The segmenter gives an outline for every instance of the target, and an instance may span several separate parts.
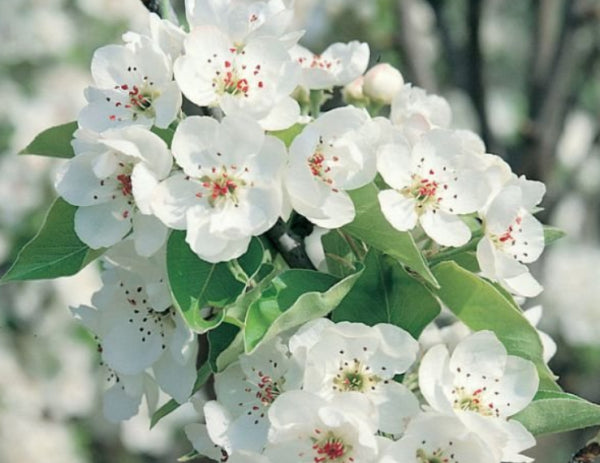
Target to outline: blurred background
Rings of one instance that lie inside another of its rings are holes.
[[[532,271],[544,283],[544,294],[524,307],[542,304],[545,312],[540,326],[556,340],[559,351],[549,364],[566,390],[600,403],[600,1],[587,0],[296,0],[297,27],[307,31],[301,43],[318,53],[335,41],[362,40],[371,45],[371,62],[389,62],[400,69],[406,80],[448,98],[454,112],[454,127],[473,129],[483,136],[489,151],[503,156],[517,173],[546,183],[548,190],[539,218],[568,232],[568,237],[549,247]],[[16,283],[0,286],[0,463],[105,463],[173,462],[192,448],[182,436],[181,425],[194,420],[192,407],[183,407],[149,432],[148,417],[143,415],[117,426],[105,421],[99,409],[103,378],[94,340],[73,321],[67,306],[87,303],[100,280],[92,267],[76,277],[49,282]],[[20,247],[34,235],[54,195],[51,184],[58,161],[15,154],[42,129],[73,120],[84,103],[83,89],[90,84],[89,65],[94,48],[117,42],[126,30],[143,30],[146,24],[145,8],[139,0],[0,0],[0,274],[7,270]],[[531,456],[544,463],[565,463],[597,430],[590,430],[540,438]],[[181,13],[184,0],[174,0],[174,7]]]

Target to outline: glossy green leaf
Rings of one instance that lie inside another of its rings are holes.
[[[410,276],[398,262],[391,258],[371,249],[366,257],[364,262],[365,268],[356,283],[332,314],[333,321],[342,321],[361,322],[371,326],[380,323],[388,323],[401,327],[410,333],[413,337],[418,338],[424,328],[439,314],[441,309],[437,300],[425,286],[414,278]]]
[[[173,399],[169,399],[165,404],[155,411],[151,418],[150,429],[152,429],[160,420],[174,411],[181,405]],[[212,371],[208,362],[205,362],[198,371],[196,381],[192,390],[192,395],[196,392],[207,382],[211,375]]]
[[[203,261],[191,250],[185,240],[185,231],[173,231],[167,243],[167,269],[172,296],[177,306],[189,327],[196,332],[203,333],[218,326],[223,320],[225,315],[223,308],[234,301],[244,290],[245,284],[237,279],[232,272],[228,263],[220,263],[214,264]],[[247,253],[237,260],[240,266],[248,276],[256,272],[262,262],[262,247],[257,239],[253,239]],[[203,316],[200,310],[206,307],[211,307],[213,313],[208,317]]]
[[[235,340],[237,336],[241,331],[239,327],[228,323],[223,323],[216,328],[208,332],[207,337],[208,337],[209,349],[208,361],[211,369],[214,373],[220,371],[218,359],[231,345]],[[243,342],[238,342],[239,351],[237,354],[243,352]]]
[[[321,237],[321,241],[325,254],[328,272],[339,277],[344,277],[356,272],[355,260],[356,260],[348,243],[344,238],[339,230],[333,230]]]
[[[497,336],[507,349],[508,353],[530,360],[536,365],[540,379],[540,388],[550,390],[561,390],[554,380],[554,376],[547,366],[543,359],[542,345],[536,330],[527,320],[515,304],[508,300],[506,296],[490,283],[462,268],[454,262],[445,262],[433,267],[433,273],[442,287],[436,292],[443,303],[464,323],[472,330],[477,331],[486,329],[494,331]]]
[[[402,263],[410,268],[435,287],[439,286],[421,253],[417,247],[411,234],[407,232],[400,232],[392,227],[382,214],[377,197],[378,189],[373,183],[361,188],[349,192],[356,209],[356,216],[353,222],[342,228],[352,235],[384,253],[396,258]]]
[[[275,131],[268,132],[268,134],[274,136],[279,139],[289,148],[289,147],[297,135],[299,135],[303,130],[306,124],[297,123],[288,128],[283,130]]]
[[[600,405],[594,404],[574,395],[562,392],[540,390],[530,405],[513,417],[519,421],[534,435],[563,432],[594,426],[600,426]]]
[[[70,158],[75,155],[71,144],[74,132],[79,128],[75,121],[47,129],[36,136],[32,142],[18,154],[32,154],[50,157],[65,158]]]
[[[21,280],[48,279],[73,275],[102,254],[105,249],[92,250],[79,239],[74,230],[74,218],[77,207],[68,203],[61,198],[57,198],[52,205],[41,228],[33,239],[21,250],[12,266],[1,279],[2,282]]]
[[[558,240],[566,236],[566,233],[562,230],[558,228],[544,225],[544,240],[546,246],[553,242]]]
[[[252,351],[261,341],[265,341],[288,329],[298,326],[310,320],[325,316],[335,308],[350,290],[362,272],[362,265],[359,271],[341,280],[331,275],[315,271],[295,269],[285,271],[273,279],[266,289],[261,293],[261,297],[252,303],[247,313],[244,330],[244,342],[246,352]]]

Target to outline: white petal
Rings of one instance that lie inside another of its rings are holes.
[[[187,179],[187,176],[182,173],[176,173],[159,184],[154,190],[151,205],[152,212],[166,225],[171,228],[178,229],[186,229],[186,215],[188,210],[198,204],[198,199],[195,195],[203,190],[200,184]]]
[[[441,385],[451,383],[452,380],[448,370],[449,358],[448,351],[445,345],[440,344],[432,347],[423,357],[419,369],[419,387],[423,396],[434,410],[452,413],[452,405],[442,390]]]
[[[74,227],[76,233],[80,239],[92,249],[97,249],[111,246],[122,240],[131,229],[131,219],[133,207],[127,203],[126,199],[112,201],[105,203],[92,206],[78,208],[75,214]]]
[[[382,432],[398,435],[403,432],[410,418],[418,414],[420,410],[420,405],[418,400],[414,394],[408,390],[405,386],[394,381],[391,381],[376,388],[378,392],[368,395],[377,406],[379,417],[378,427]]]
[[[143,331],[139,331],[140,326],[136,323],[130,323],[125,317],[122,321],[112,328],[103,339],[103,350],[102,354],[104,361],[115,370],[121,373],[129,375],[141,373],[155,362],[161,355],[164,350],[164,340],[156,327],[148,328],[144,327]]]
[[[206,425],[197,423],[192,423],[184,426],[184,430],[187,438],[192,444],[195,450],[199,452],[202,455],[217,461],[221,460],[223,457],[223,453],[220,446],[214,443],[209,437]]]
[[[170,351],[167,351],[154,363],[153,368],[156,380],[161,389],[171,396],[180,404],[187,402],[191,394],[196,380],[197,374],[195,366],[195,356],[191,356],[186,364],[181,365],[172,358]],[[196,348],[197,352],[197,344],[195,344]]]
[[[418,220],[418,216],[415,210],[415,201],[402,195],[394,190],[383,190],[378,193],[378,198],[382,213],[394,228],[400,231],[407,231],[414,228]]]
[[[290,97],[287,97],[282,99],[271,109],[267,115],[258,121],[260,125],[263,129],[273,131],[286,129],[299,121],[300,113],[300,108],[296,100]]]
[[[159,219],[151,215],[144,215],[136,212],[133,217],[133,235],[136,252],[141,256],[149,257],[157,252],[166,242],[169,230]]]
[[[395,144],[387,144],[380,148],[377,155],[377,169],[388,185],[395,189],[401,189],[410,184],[412,180],[410,167],[411,163],[411,150],[407,141],[397,140]]]
[[[467,243],[471,237],[471,233],[469,228],[461,219],[440,209],[426,212],[420,217],[420,222],[425,232],[435,241],[439,244],[446,246],[452,246],[456,247],[461,246]]]
[[[132,396],[128,395],[120,382],[117,382],[103,394],[103,414],[109,421],[116,422],[126,420],[137,414],[140,406],[142,395]]]
[[[167,128],[176,118],[181,109],[182,101],[182,95],[177,82],[171,82],[162,88],[160,96],[153,101],[153,107],[155,111],[155,125],[160,128]]]

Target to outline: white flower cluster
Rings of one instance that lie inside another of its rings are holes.
[[[94,249],[113,246],[132,233],[137,253],[145,257],[155,254],[165,242],[169,229],[186,230],[186,240],[199,257],[213,263],[240,257],[248,247],[251,237],[261,235],[293,209],[320,227],[336,228],[352,222],[357,212],[348,192],[376,181],[381,188],[378,199],[383,213],[395,229],[430,238],[438,246],[464,246],[473,236],[464,218],[471,215],[483,222],[483,236],[476,249],[482,274],[519,296],[535,296],[542,290],[524,264],[537,260],[544,246],[543,227],[533,216],[545,190],[543,184],[516,177],[498,156],[487,154],[481,140],[471,132],[449,129],[451,113],[446,100],[405,83],[400,73],[389,65],[377,65],[363,76],[369,61],[369,47],[362,42],[336,43],[318,55],[296,44],[302,33],[287,31],[292,17],[291,1],[187,0],[186,5],[189,33],[152,13],[148,36],[130,32],[124,35],[125,44],[105,46],[96,51],[91,64],[94,84],[85,91],[88,103],[80,113],[73,146],[75,154],[58,175],[55,188],[66,201],[78,207],[74,227],[81,240]],[[323,91],[346,85],[344,96],[351,104],[319,115],[313,104],[323,102]],[[270,131],[283,130],[301,122],[305,125],[288,150]],[[364,107],[377,108],[391,103],[390,118],[371,117]],[[173,134],[171,147],[150,130],[153,126]],[[192,103],[207,116],[185,115],[184,110]]]
[[[62,167],[55,185],[61,197],[77,208],[73,225],[80,240],[93,249],[110,248],[102,287],[93,297],[91,306],[80,306],[73,311],[97,337],[112,383],[106,394],[105,415],[116,421],[134,416],[144,395],[152,411],[157,401],[157,385],[180,403],[187,402],[195,384],[198,344],[195,336],[173,305],[165,269],[165,244],[170,230],[184,230],[189,247],[201,259],[215,264],[243,256],[252,240],[295,211],[319,227],[334,229],[351,223],[357,214],[351,191],[376,184],[381,213],[398,232],[411,232],[427,256],[465,245],[476,248],[481,273],[517,295],[531,297],[542,291],[525,264],[536,261],[544,247],[543,226],[533,217],[545,191],[543,184],[517,177],[498,156],[487,154],[483,142],[472,132],[450,129],[451,113],[446,100],[404,82],[401,73],[388,65],[377,65],[367,72],[370,48],[362,42],[336,43],[318,55],[296,44],[303,33],[287,30],[292,20],[292,0],[186,0],[188,32],[151,14],[149,34],[126,33],[123,45],[110,45],[97,50],[91,63],[94,85],[86,89],[87,104],[79,114],[73,145],[75,156]],[[400,328],[383,324],[374,327],[317,319],[301,327],[293,336],[264,343],[215,376],[216,399],[203,407],[207,424],[188,427],[188,435],[199,452],[219,460],[225,454],[231,461],[339,463],[362,462],[490,461],[525,462],[520,452],[534,444],[533,437],[518,422],[508,419],[531,402],[539,381],[531,362],[509,355],[491,331],[478,332],[463,340],[451,354],[442,345],[431,348],[416,367],[418,343]],[[343,86],[347,106],[319,113],[329,91]],[[397,380],[398,375],[417,373],[421,400]],[[389,118],[376,116],[385,104],[390,106]],[[291,139],[289,127],[295,135],[288,148],[279,137]]]
[[[510,417],[527,406],[537,390],[538,380],[534,364],[509,354],[491,331],[480,331],[465,338],[451,353],[441,344],[431,348],[416,367],[418,344],[406,331],[392,325],[381,324],[371,327],[358,323],[343,322],[336,324],[326,319],[317,319],[305,325],[292,335],[285,338],[279,337],[264,344],[215,375],[216,400],[207,402],[203,410],[206,424],[191,424],[186,427],[186,433],[199,453],[219,461],[262,462],[348,463],[352,462],[417,463],[436,461],[461,462],[525,462],[531,460],[519,453],[535,444],[534,438],[521,424]],[[417,373],[421,400],[405,385],[396,381],[399,374],[411,379]]]

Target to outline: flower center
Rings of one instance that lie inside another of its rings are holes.
[[[259,389],[256,394],[257,399],[265,406],[269,406],[280,395],[282,391],[282,386],[285,380],[274,381],[270,376],[262,374],[262,372],[258,372],[259,374],[259,381],[257,385]]]
[[[515,231],[521,231],[520,227],[522,222],[522,218],[519,214],[515,220],[502,234],[498,235],[491,235],[491,239],[494,244],[498,249],[502,249],[509,245],[513,245],[517,242],[513,235]]]
[[[237,206],[239,199],[238,195],[240,187],[247,185],[244,180],[229,173],[226,167],[222,167],[222,171],[218,173],[214,167],[212,170],[214,175],[205,175],[200,178],[202,185],[207,191],[206,191],[208,202],[211,207],[215,207],[220,202],[231,201]],[[198,193],[196,197],[204,197],[204,193]]]
[[[435,450],[431,455],[428,455],[424,449],[418,449],[416,453],[417,461],[420,463],[446,463],[449,461],[446,457],[444,459],[443,450],[439,449]]]
[[[344,440],[329,430],[323,437],[312,437],[313,445],[312,447],[315,452],[315,456],[313,460],[315,463],[328,462],[335,462],[340,463],[353,462],[355,459],[347,455],[352,451],[352,446],[345,443]],[[315,429],[315,434],[320,435],[321,433],[320,429]]]
[[[334,186],[334,180],[331,175],[333,173],[331,169],[339,168],[339,156],[335,155],[330,155],[325,151],[329,148],[333,148],[333,143],[330,142],[326,144],[320,136],[319,142],[314,152],[306,161],[312,175],[327,185]],[[336,187],[331,187],[332,191],[337,192],[339,191]]]
[[[115,90],[126,92],[126,96],[124,100],[115,102],[114,105],[117,108],[125,108],[132,112],[131,116],[132,120],[136,121],[140,113],[148,117],[155,117],[155,112],[153,106],[154,100],[160,96],[160,92],[153,87],[154,82],[148,82],[148,77],[144,77],[142,85],[131,85],[125,84],[114,86]],[[117,115],[110,115],[109,118],[113,121],[117,120]],[[119,122],[123,119],[118,118]]]
[[[238,66],[230,60],[225,60],[223,64],[223,68],[215,71],[215,75],[212,81],[212,86],[219,95],[227,94],[237,96],[242,96],[247,97],[254,82],[251,82],[252,78],[257,78],[261,71],[260,64],[250,68],[245,64]],[[230,50],[232,54],[238,54],[243,55],[246,53],[241,49],[235,47]],[[264,81],[258,80],[255,85],[260,89],[264,88]]]
[[[424,178],[416,174],[412,174],[412,184],[403,188],[401,192],[404,196],[415,200],[417,204],[417,209],[432,208],[436,208],[441,199],[438,195],[438,190],[441,186],[438,181],[428,178]],[[435,172],[431,170],[429,172],[432,176]]]
[[[132,194],[132,186],[131,175],[123,174],[121,174],[116,177],[121,186],[121,191],[124,196],[128,196]]]
[[[452,390],[452,394],[456,397],[453,402],[453,406],[455,409],[467,411],[472,411],[485,416],[491,416],[494,412],[494,404],[492,403],[485,404],[482,396],[486,388],[479,388],[470,393],[466,391],[464,387],[457,387]]]
[[[338,373],[333,380],[333,389],[342,392],[348,392],[352,391],[357,392],[364,392],[369,390],[382,380],[380,377],[374,374],[369,373],[370,367],[364,364],[357,359],[354,359],[352,364],[343,361],[343,365],[340,368]]]

